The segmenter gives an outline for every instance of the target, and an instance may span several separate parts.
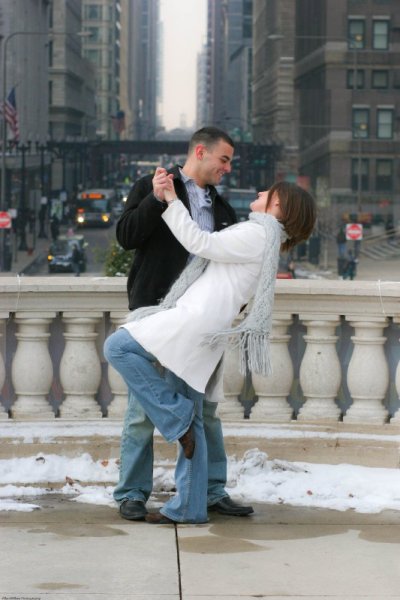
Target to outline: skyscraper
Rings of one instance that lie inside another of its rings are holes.
[[[120,46],[121,12],[120,3],[116,0],[97,0],[95,4],[90,0],[83,0],[82,7],[82,18],[85,31],[89,32],[91,36],[83,39],[84,47],[84,56],[93,64],[96,74],[96,108],[97,136],[111,140],[120,137],[115,129],[113,120],[120,109],[119,103],[120,81]]]

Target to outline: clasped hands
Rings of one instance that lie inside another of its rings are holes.
[[[173,179],[173,174],[168,174],[166,169],[162,167],[157,167],[152,181],[153,185],[153,191],[155,196],[160,200],[170,203],[177,198],[174,186]]]

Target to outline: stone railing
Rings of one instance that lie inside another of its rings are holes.
[[[400,315],[400,283],[320,280],[282,280],[277,283],[271,351],[274,374],[268,379],[254,375],[240,376],[234,351],[225,354],[224,389],[227,402],[220,403],[220,413],[225,423],[237,422],[247,418],[246,424],[302,424],[335,427],[338,423],[362,427],[386,427],[388,432],[400,425],[400,347],[398,342]],[[126,280],[121,278],[59,278],[2,277],[0,281],[0,381],[1,403],[0,418],[5,421],[52,420],[122,419],[127,399],[126,387],[118,374],[107,365],[102,354],[102,345],[106,336],[122,322],[126,313]]]

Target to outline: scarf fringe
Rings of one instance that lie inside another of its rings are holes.
[[[237,348],[239,352],[239,370],[242,375],[246,374],[247,368],[252,372],[264,376],[268,376],[272,374],[272,367],[270,357],[270,332],[258,332],[242,330],[232,333],[232,330],[225,330],[205,337],[203,344],[209,344],[212,348],[219,344],[228,345],[232,348]]]

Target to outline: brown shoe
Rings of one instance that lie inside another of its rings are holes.
[[[178,440],[182,447],[184,454],[187,459],[192,459],[194,453],[195,447],[195,441],[193,433],[193,423],[184,435]]]
[[[145,515],[145,521],[151,524],[175,524],[175,522],[164,515],[158,512],[156,513],[149,513]]]

